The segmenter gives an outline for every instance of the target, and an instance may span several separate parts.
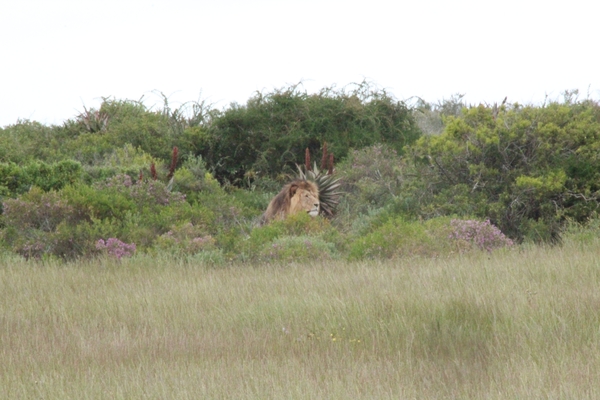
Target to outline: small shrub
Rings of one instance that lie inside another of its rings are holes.
[[[16,199],[6,199],[3,204],[4,217],[4,221],[6,225],[24,229],[29,228],[38,229],[45,232],[52,232],[63,221],[75,222],[77,218],[74,213],[74,208],[55,191],[44,193],[40,188],[34,187],[28,192]]]
[[[310,241],[316,249],[326,249],[320,245],[325,243],[333,249],[335,249],[339,246],[340,238],[339,233],[332,227],[330,222],[325,218],[319,217],[313,218],[305,213],[299,213],[288,216],[285,220],[274,221],[266,225],[254,228],[247,239],[241,242],[237,247],[237,255],[242,259],[249,259],[254,260],[266,258],[269,259],[288,259],[291,254],[299,254],[301,243],[289,238],[296,237],[310,238]],[[278,241],[283,239],[289,249],[284,251]],[[271,255],[273,243],[278,245],[275,248],[282,251],[275,252]],[[327,255],[334,251],[326,250]]]
[[[227,263],[227,259],[222,250],[220,249],[214,249],[212,250],[204,250],[189,256],[186,258],[188,262],[194,265],[202,264],[215,265],[223,265]]]
[[[135,243],[128,244],[123,242],[116,238],[110,238],[106,240],[100,239],[96,242],[96,248],[101,251],[106,253],[108,256],[120,259],[123,257],[129,257],[133,255],[136,251],[136,247]]]
[[[167,232],[158,237],[154,245],[157,250],[166,251],[179,254],[194,254],[202,251],[215,250],[215,239],[206,233],[205,228],[199,227],[189,222],[181,225],[174,226]]]
[[[435,243],[427,233],[425,227],[420,222],[405,222],[402,217],[397,217],[390,220],[366,235],[359,238],[350,244],[350,248],[348,257],[352,260],[359,259],[375,259],[379,258],[388,259],[402,256],[421,255],[425,255],[429,256],[437,254]]]
[[[449,236],[456,244],[461,252],[472,247],[490,252],[494,249],[513,245],[513,241],[505,236],[501,231],[488,220],[483,222],[475,220],[461,220],[453,219],[451,222],[452,231]]]
[[[287,236],[281,237],[265,245],[261,251],[259,256],[261,261],[274,262],[272,261],[283,262],[305,262],[329,260],[337,258],[335,244],[327,242],[321,238],[317,237],[303,235],[301,236]]]
[[[303,235],[318,236],[324,234],[332,229],[331,225],[327,219],[318,217],[314,218],[305,213],[298,213],[289,216],[283,220],[274,221],[265,226],[254,228],[250,234],[250,242],[255,247],[259,247],[263,244],[271,241],[281,236],[296,236]]]

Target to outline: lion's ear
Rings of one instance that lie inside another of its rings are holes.
[[[296,184],[292,184],[290,187],[289,192],[291,197],[293,197],[298,189],[300,187]]]

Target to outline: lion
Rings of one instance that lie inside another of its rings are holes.
[[[316,217],[320,211],[319,190],[317,185],[310,181],[297,179],[284,186],[282,190],[272,199],[261,219],[261,225],[274,220],[284,219],[288,215],[294,214],[302,211],[306,212],[312,217]]]

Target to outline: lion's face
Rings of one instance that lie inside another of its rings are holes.
[[[299,212],[306,212],[312,217],[316,217],[319,213],[320,209],[319,194],[318,186],[313,182],[305,180],[296,180],[284,186],[280,192],[271,200],[267,209],[263,215],[261,224],[266,223],[272,220],[285,218],[287,215]]]
[[[307,212],[311,217],[316,217],[319,213],[320,201],[319,203],[318,193],[313,193],[314,191],[309,190],[301,188],[297,188],[294,194],[291,199],[290,208],[290,214],[298,212],[303,211]]]

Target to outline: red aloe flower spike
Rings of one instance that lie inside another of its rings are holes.
[[[170,167],[169,172],[167,176],[167,180],[169,180],[173,177],[177,163],[178,155],[178,149],[175,145],[175,147],[173,147],[172,158]]]
[[[333,153],[330,153],[329,156],[328,174],[328,175],[332,175],[333,173],[334,160],[334,156]]]
[[[310,171],[311,170],[310,163],[310,154],[308,146],[305,151],[305,167],[306,171]]]
[[[153,179],[153,180],[157,180],[157,175],[156,168],[154,162],[152,162],[151,165],[150,169],[151,175]]]
[[[328,155],[327,148],[327,144],[328,143],[324,142],[322,152],[321,166],[321,170],[324,170],[326,167]]]

